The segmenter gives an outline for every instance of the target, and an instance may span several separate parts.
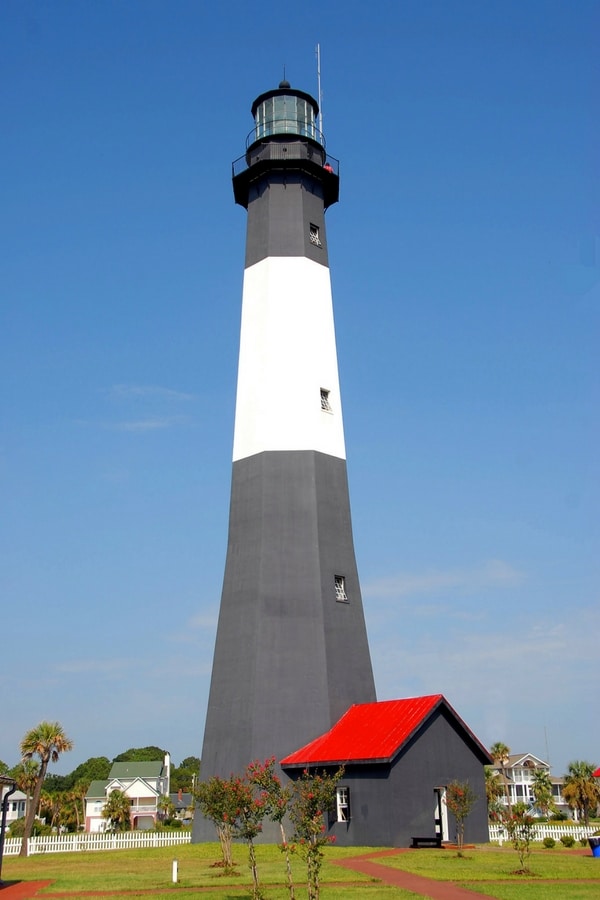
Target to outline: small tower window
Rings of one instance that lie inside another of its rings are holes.
[[[338,822],[346,822],[350,821],[350,808],[349,787],[341,786],[336,788],[336,817]]]
[[[319,227],[311,222],[309,228],[309,238],[311,243],[318,247],[322,247],[322,243],[320,238],[320,234]]]
[[[330,412],[332,411],[332,408],[330,400],[330,391],[321,387],[320,392],[321,409]]]
[[[348,597],[346,591],[345,576],[341,575],[335,575],[335,596],[337,601],[348,601]]]

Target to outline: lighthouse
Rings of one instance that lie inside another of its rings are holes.
[[[353,704],[373,702],[376,698],[353,541],[335,335],[325,213],[339,198],[339,163],[327,153],[324,138],[317,126],[319,107],[314,98],[282,81],[277,88],[260,95],[252,105],[253,127],[247,139],[245,154],[233,164],[234,201],[248,211],[243,289],[228,544],[202,753],[201,779],[242,773],[249,762],[275,756],[277,761],[329,729]],[[194,840],[214,840],[214,830],[196,819]]]

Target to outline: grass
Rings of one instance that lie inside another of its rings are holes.
[[[148,900],[148,890],[153,900],[180,900],[196,896],[212,900],[247,900],[251,896],[247,852],[244,846],[234,846],[237,875],[226,876],[212,864],[221,857],[217,843],[167,848],[35,855],[26,859],[5,857],[2,874],[6,881],[52,881],[47,892],[72,894],[74,898],[86,891],[127,891],[128,900]],[[532,876],[515,875],[519,862],[514,849],[485,846],[465,851],[462,859],[453,851],[415,850],[395,856],[377,858],[377,863],[443,881],[451,882],[498,900],[595,900],[600,896],[600,860],[579,851],[535,849],[528,861]],[[351,848],[331,847],[326,850],[321,880],[323,900],[412,900],[420,895],[395,887],[385,885],[357,872],[334,865],[333,860],[368,854],[370,848]],[[259,845],[257,853],[260,880],[266,900],[288,900],[283,857],[278,847]],[[305,866],[301,858],[293,857],[293,868],[297,900],[306,899]],[[173,858],[178,860],[178,885],[171,883]]]
[[[128,900],[149,899],[142,891],[153,890],[152,899],[163,898],[190,897],[190,889],[214,887],[214,891],[202,892],[199,896],[208,900],[234,900],[250,897],[251,876],[247,863],[247,851],[244,846],[234,845],[233,852],[238,874],[226,877],[213,863],[221,857],[218,844],[198,844],[167,848],[47,854],[37,854],[28,858],[10,857],[4,859],[2,874],[4,881],[51,881],[50,893],[72,893],[74,897],[85,891],[128,891]],[[331,860],[357,855],[361,852],[368,852],[368,848],[329,848],[326,852],[321,879],[323,900],[339,900],[363,897],[367,900],[408,900],[415,897],[413,893],[374,882],[364,875],[331,864]],[[287,900],[289,895],[285,883],[284,857],[276,846],[259,845],[256,849],[260,881],[268,900]],[[304,860],[295,856],[292,861],[297,900],[303,900],[306,896]],[[172,859],[178,859],[178,885],[172,883]]]
[[[416,850],[398,857],[389,857],[377,860],[382,864],[437,880],[452,882],[462,887],[499,900],[596,900],[600,895],[600,862],[590,855],[562,850],[554,852],[539,848],[532,852],[528,864],[531,875],[525,876],[516,874],[519,864],[518,856],[512,848],[497,848],[483,846],[473,850],[465,850],[463,858],[458,858],[455,851],[440,851]]]

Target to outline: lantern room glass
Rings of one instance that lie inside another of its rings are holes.
[[[316,139],[316,133],[313,107],[306,99],[292,95],[285,95],[270,96],[257,106],[255,115],[256,129],[256,140],[276,134],[293,134]]]

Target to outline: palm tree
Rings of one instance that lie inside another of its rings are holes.
[[[27,759],[18,764],[10,770],[10,775],[16,781],[18,789],[25,793],[26,797],[26,817],[31,803],[31,799],[38,775],[39,767],[38,763],[31,759]]]
[[[176,809],[175,805],[168,795],[162,794],[157,803],[157,808],[160,820],[170,819],[174,817],[176,813]]]
[[[548,771],[542,768],[536,768],[533,775],[532,782],[532,787],[536,805],[543,816],[547,817],[550,810],[554,809],[552,789],[552,782]]]
[[[589,822],[590,811],[595,811],[600,799],[600,788],[593,774],[595,766],[589,762],[576,760],[568,764],[568,770],[565,776],[562,793],[564,798],[572,809],[576,809],[579,817],[582,817],[587,826]]]
[[[90,785],[90,782],[86,780],[80,779],[74,785],[69,794],[70,800],[73,802],[76,819],[77,832],[80,830],[81,822],[85,823],[86,809],[85,798]],[[80,818],[80,813],[82,813],[82,818]]]
[[[493,766],[487,764],[484,768],[486,797],[488,810],[488,816],[491,821],[496,821],[499,817],[501,809],[500,798],[505,795],[505,788]]]
[[[127,831],[131,829],[131,802],[128,796],[122,791],[115,789],[110,794],[102,810],[102,816],[107,820],[107,830],[112,831]]]
[[[29,807],[25,821],[23,839],[20,852],[21,856],[27,856],[28,841],[31,835],[36,811],[38,807],[43,784],[49,763],[58,761],[61,753],[71,750],[73,746],[72,740],[67,737],[62,726],[59,722],[51,722],[43,721],[35,728],[26,733],[21,742],[21,752],[23,761],[30,760],[36,755],[39,759],[39,768],[34,786],[32,802]]]
[[[496,742],[490,748],[490,754],[494,760],[494,764],[499,768],[502,781],[504,786],[504,790],[507,802],[509,816],[512,815],[512,806],[506,770],[510,760],[510,748],[502,742]]]

